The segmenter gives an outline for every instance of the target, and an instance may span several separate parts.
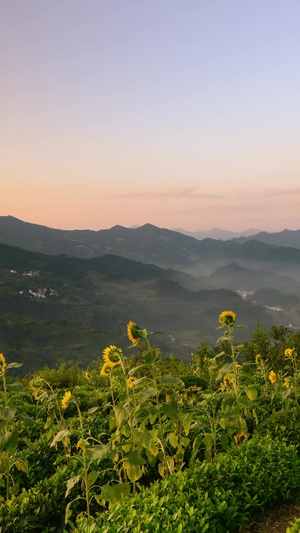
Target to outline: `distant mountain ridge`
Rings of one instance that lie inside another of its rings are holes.
[[[236,239],[235,240],[239,243],[243,243],[250,240],[254,240],[268,244],[274,246],[289,247],[296,248],[300,249],[300,230],[291,230],[285,229],[279,232],[269,233],[264,231],[259,233],[252,236],[242,236]]]
[[[277,269],[298,268],[300,263],[300,249],[293,248],[279,247],[256,240],[252,237],[243,241],[234,239],[225,241],[210,239],[199,240],[175,231],[156,227],[150,224],[135,228],[127,228],[117,225],[110,229],[96,231],[88,230],[59,230],[24,222],[12,217],[0,217],[0,242],[30,250],[53,255],[62,254],[88,259],[102,256],[108,254],[113,254],[146,263],[154,264],[164,268],[173,268],[200,275],[207,275],[220,266],[224,266],[230,262],[237,262],[242,266],[256,265],[260,268],[271,265]]]
[[[263,230],[251,228],[242,232],[238,232],[217,228],[213,228],[207,231],[201,230],[194,232],[177,228],[173,230],[191,236],[199,240],[202,240],[206,238],[210,238],[218,240],[230,240],[234,238],[245,237],[249,237],[258,234]]]

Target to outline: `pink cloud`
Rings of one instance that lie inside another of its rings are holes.
[[[274,196],[293,195],[299,195],[300,193],[300,188],[292,188],[290,189],[284,189],[280,190],[276,189],[268,189],[264,191],[264,195],[267,196]]]
[[[188,198],[192,199],[197,198],[214,198],[212,199],[224,198],[224,195],[214,194],[199,193],[195,192],[195,188],[183,188],[179,188],[171,189],[159,192],[128,192],[115,195],[112,195],[108,198],[115,199],[137,199],[139,198],[156,199],[159,197],[178,198]]]

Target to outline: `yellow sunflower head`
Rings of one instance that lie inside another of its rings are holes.
[[[220,314],[219,319],[219,321],[222,326],[233,326],[235,323],[236,319],[236,315],[234,312],[230,311],[224,311]]]
[[[269,374],[269,379],[272,384],[273,384],[277,381],[277,377],[276,373],[272,370]]]
[[[132,388],[134,384],[134,383],[137,379],[136,377],[132,376],[127,379],[127,384],[129,388]]]
[[[64,395],[62,399],[61,406],[64,410],[65,409],[67,408],[72,395],[70,391],[67,391]]]
[[[120,360],[123,355],[122,350],[113,345],[109,345],[111,346],[105,348],[103,352],[103,357],[105,365],[109,365],[112,369],[115,365],[120,364]]]
[[[284,353],[286,357],[291,357],[293,353],[293,349],[287,348]]]
[[[91,380],[90,379],[88,371],[85,371],[85,377],[87,380]]]
[[[289,379],[287,378],[285,378],[283,385],[288,389],[290,386]]]
[[[255,360],[256,363],[259,364],[261,363],[261,354],[257,354]]]
[[[40,385],[40,381],[39,380],[36,380],[29,382],[29,386],[31,389],[32,390],[37,392],[38,391],[42,390],[42,385]]]
[[[0,375],[5,373],[6,368],[7,366],[5,358],[3,354],[4,353],[0,353]]]
[[[109,376],[109,374],[112,368],[110,364],[105,363],[102,368],[100,372],[100,375],[103,376]]]
[[[135,323],[131,321],[130,321],[127,326],[127,331],[129,339],[132,343],[133,344],[137,344],[140,338],[142,338],[142,333],[138,325]]]
[[[38,391],[37,391],[35,392],[34,393],[34,397],[37,402],[40,398]]]

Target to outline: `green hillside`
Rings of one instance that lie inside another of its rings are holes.
[[[197,280],[174,270],[164,270],[158,267],[111,255],[86,260],[67,256],[48,256],[0,244],[0,349],[10,357],[25,363],[23,369],[24,373],[45,364],[54,366],[60,358],[76,361],[81,365],[86,365],[97,358],[106,345],[113,342],[123,347],[127,345],[126,330],[124,326],[130,319],[155,331],[164,331],[159,344],[167,354],[171,352],[187,361],[202,336],[214,337],[215,316],[223,309],[234,308],[240,319],[247,327],[238,334],[246,339],[248,329],[253,327],[257,320],[267,327],[273,324],[288,324],[291,320],[290,312],[278,314],[244,300],[233,291],[221,289],[203,290],[203,278],[197,286]]]

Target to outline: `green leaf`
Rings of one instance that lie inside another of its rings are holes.
[[[36,423],[36,421],[27,415],[23,413],[18,413],[18,419],[29,425],[32,425]]]
[[[7,390],[10,392],[20,392],[24,391],[25,388],[23,384],[21,383],[12,383],[7,385]]]
[[[178,442],[178,435],[175,434],[175,433],[171,433],[168,435],[168,439],[170,443],[173,447],[173,448],[177,448]]]
[[[162,384],[179,384],[183,381],[180,378],[172,376],[173,375],[165,375],[159,379],[159,382]]]
[[[87,481],[88,481],[88,489],[94,485],[98,477],[100,472],[94,470],[89,473]]]
[[[157,352],[156,349],[151,349],[153,350],[148,350],[143,353],[143,357],[144,357],[146,363],[149,364],[153,364],[158,358]]]
[[[148,379],[148,378],[144,376],[144,377],[137,379],[132,382],[133,387],[135,387],[141,383],[142,382]]]
[[[67,481],[67,487],[65,495],[66,498],[68,496],[72,488],[78,483],[82,476],[78,475],[71,478]]]
[[[206,448],[206,449],[210,449],[212,445],[213,440],[212,435],[208,434],[206,434],[203,439],[204,444]]]
[[[182,422],[183,427],[186,435],[190,435],[189,434],[191,423],[191,421],[184,419]]]
[[[227,420],[225,418],[221,418],[219,421],[219,423],[222,428],[223,429],[225,430],[228,424],[227,425]]]
[[[247,406],[244,411],[244,413],[246,417],[246,418],[251,419],[252,419],[252,413],[251,411]]]
[[[157,437],[158,431],[159,430],[154,430],[150,431],[146,429],[142,430],[144,431],[138,431],[135,436],[135,439],[137,443],[142,445],[145,449],[151,453],[151,455],[156,456],[158,453],[158,449],[155,443]]]
[[[100,407],[96,406],[91,408],[87,411],[87,414],[92,414],[98,410],[99,408]]]
[[[19,459],[14,463],[17,470],[24,472],[28,475],[28,462],[20,459]]]
[[[71,434],[69,430],[61,430],[61,431],[57,433],[55,437],[53,439],[50,446],[51,447],[55,446],[55,444],[61,441],[62,441],[63,438]]]
[[[106,485],[102,486],[101,492],[101,496],[105,501],[109,501],[111,503],[117,502],[129,496],[130,494],[130,484],[126,482],[127,483],[121,483],[114,485]]]
[[[135,374],[139,369],[145,366],[144,364],[140,365],[139,365],[131,369],[128,373],[129,376],[131,376]]]
[[[235,368],[235,363],[226,363],[220,368],[218,373],[217,380],[218,380],[222,379],[224,375],[234,372]]]
[[[248,406],[250,405],[250,401],[248,397],[246,396],[242,396],[241,398],[240,396],[239,403],[244,406]]]
[[[126,461],[124,461],[124,467],[126,470],[129,480],[133,483],[135,482],[142,477],[143,473],[143,472],[140,466],[136,466]]]
[[[248,387],[248,388],[245,389],[246,394],[249,399],[251,400],[255,400],[258,394],[258,391],[256,389]]]
[[[179,417],[178,408],[178,404],[174,401],[170,402],[172,403],[165,403],[162,405],[162,409],[163,413],[174,421],[177,422]]]
[[[0,407],[0,420],[3,420],[8,422],[12,421],[16,413],[17,409],[12,407]]]
[[[100,461],[105,458],[110,454],[110,451],[108,445],[96,445],[86,451],[86,457],[88,461],[100,460]]]
[[[131,465],[136,466],[143,466],[145,463],[145,461],[140,454],[136,451],[130,451],[127,456],[127,459]]]
[[[185,437],[181,436],[180,443],[185,447],[189,445],[190,441],[191,440],[187,437]]]
[[[259,422],[258,419],[257,414],[255,410],[256,409],[252,409],[252,414],[254,419],[256,423],[257,426]]]
[[[5,433],[1,436],[0,441],[0,451],[12,451],[17,447],[18,439],[18,433],[15,429],[14,431],[10,431]]]
[[[7,368],[6,366],[7,369],[14,368],[18,368],[24,365],[22,364],[24,363],[18,363],[15,362],[7,364]]]
[[[123,407],[124,406],[117,405],[115,408],[115,415],[118,426],[122,426],[121,425],[125,418],[125,413]]]
[[[140,398],[142,402],[151,397],[153,397],[157,395],[159,391],[154,387],[149,387],[151,388],[143,389],[140,394]]]
[[[228,434],[225,432],[223,432],[221,436],[221,442],[222,450],[226,452],[228,448],[229,443]]]
[[[216,359],[220,357],[226,353],[223,351],[217,354],[217,355],[212,358],[212,360]]]

